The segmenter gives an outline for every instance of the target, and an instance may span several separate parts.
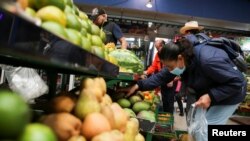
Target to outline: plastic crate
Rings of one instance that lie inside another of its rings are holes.
[[[157,120],[156,124],[155,125],[154,132],[157,133],[170,133],[170,134],[174,133],[173,125],[174,123],[174,118],[173,114],[165,112],[159,112],[156,118]]]

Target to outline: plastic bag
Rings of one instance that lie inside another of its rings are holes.
[[[28,102],[30,102],[36,98],[48,92],[48,87],[35,70],[31,68],[21,67],[15,67],[2,65],[2,67],[5,71],[5,75],[7,80],[9,84],[10,89],[19,94]]]
[[[187,118],[188,132],[193,137],[194,141],[200,141],[207,140],[207,121],[205,116],[206,114],[206,110],[200,107],[196,107],[195,104],[192,104],[189,110]]]

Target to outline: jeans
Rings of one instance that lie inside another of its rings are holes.
[[[210,125],[222,125],[226,124],[227,120],[230,118],[237,108],[239,104],[234,104],[236,105],[218,105],[210,107],[208,111],[206,112],[206,116],[207,124]],[[195,135],[196,141],[208,141],[208,137],[207,133],[209,132],[207,130],[208,126],[204,135],[205,136],[201,136],[201,134],[197,134]],[[195,116],[195,117],[199,117],[201,113],[199,112],[197,112]]]

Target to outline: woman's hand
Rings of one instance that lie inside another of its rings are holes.
[[[198,101],[195,102],[195,106],[202,107],[205,109],[206,109],[210,106],[211,102],[211,99],[209,95],[208,94],[204,94],[206,95],[201,96]]]
[[[117,89],[117,92],[122,92],[126,93],[126,96],[124,97],[128,97],[134,93],[139,89],[139,86],[136,84],[130,87],[122,88]]]

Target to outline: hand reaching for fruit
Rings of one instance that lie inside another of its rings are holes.
[[[68,113],[60,113],[56,114],[51,114],[46,116],[42,118],[42,123],[46,124],[47,125],[52,128],[54,132],[55,132],[57,136],[59,141],[66,141],[71,137],[80,134],[81,122],[79,119]]]

